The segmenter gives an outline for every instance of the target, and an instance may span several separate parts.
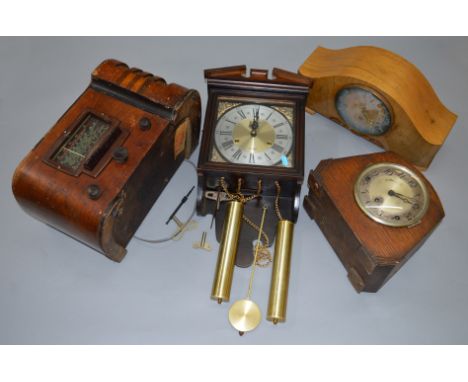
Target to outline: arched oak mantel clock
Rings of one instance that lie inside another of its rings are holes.
[[[269,239],[269,245],[273,242],[276,227],[280,216],[293,222],[297,220],[300,190],[303,181],[304,163],[304,129],[305,107],[310,81],[297,74],[274,68],[272,72],[274,78],[268,78],[268,70],[250,69],[250,75],[246,77],[246,65],[204,70],[208,86],[208,101],[198,165],[198,198],[197,211],[200,216],[216,212],[216,238],[220,242],[228,203],[222,203],[235,195],[252,199],[243,205],[243,214],[247,223],[242,225],[238,242],[236,265],[244,267],[250,266],[252,262],[252,242],[256,239],[258,232],[248,222],[260,222],[263,205],[267,205],[271,213],[267,214],[263,230]],[[275,215],[275,204],[278,211]]]
[[[435,189],[419,170],[400,156],[392,152],[383,152],[342,158],[322,160],[314,170],[310,171],[308,179],[309,192],[304,199],[305,210],[317,224],[347,270],[350,282],[358,292],[377,292],[406,262],[421,246],[434,230],[444,217],[444,210]]]

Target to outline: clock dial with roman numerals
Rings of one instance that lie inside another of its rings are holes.
[[[217,121],[214,133],[214,140],[215,146],[213,151],[212,160],[219,154],[218,158],[230,163],[263,166],[293,167],[291,152],[293,148],[294,138],[292,123],[292,108],[250,103],[243,103],[229,108],[220,115]],[[279,110],[288,112],[289,118]]]

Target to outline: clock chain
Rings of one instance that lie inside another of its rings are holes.
[[[262,191],[262,180],[260,179],[258,180],[257,185],[257,189],[256,193],[248,196],[244,196],[240,191],[242,186],[242,179],[238,178],[237,190],[236,193],[232,193],[228,190],[226,182],[224,178],[225,177],[221,177],[219,183],[223,189],[229,200],[237,200],[246,203],[260,196],[260,195]]]
[[[280,211],[279,204],[279,200],[281,189],[280,185],[278,181],[275,181],[276,190],[277,192],[275,200],[275,212],[279,221],[284,220]]]
[[[262,229],[261,236],[264,241],[264,243],[258,245],[258,251],[256,265],[263,268],[268,267],[272,261],[272,257],[270,252],[268,248],[270,246],[269,242],[269,238],[267,234]],[[248,225],[256,231],[260,233],[260,227],[257,225],[244,214],[243,219]],[[256,244],[253,250],[255,250],[257,246]]]
[[[231,193],[228,189],[228,187],[224,177],[220,177],[219,183],[229,200],[237,200],[245,203],[258,197],[259,197],[262,191],[262,181],[260,178],[257,183],[257,190],[255,194],[245,197],[241,192],[242,182],[242,178],[238,178],[237,183],[237,189],[235,194]],[[270,245],[270,241],[268,236],[263,229],[261,232],[261,236],[263,241],[259,247],[257,257],[257,261],[256,265],[260,267],[267,267],[272,261],[272,257],[270,252],[268,248]],[[251,228],[253,228],[255,231],[260,232],[260,228],[250,219],[243,213],[242,218]]]

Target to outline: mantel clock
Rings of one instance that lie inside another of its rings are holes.
[[[434,189],[426,178],[411,164],[393,152],[387,152],[337,159],[322,160],[316,169],[310,172],[308,180],[309,193],[304,200],[304,208],[316,222],[348,271],[349,280],[358,292],[375,292],[381,288],[423,243],[429,236],[444,216],[444,210]]]
[[[313,83],[307,103],[307,111],[318,113],[348,129],[352,132],[382,147],[386,150],[395,152],[421,169],[427,168],[451,131],[457,117],[442,104],[431,85],[419,69],[402,57],[390,51],[371,46],[359,46],[344,49],[334,50],[318,47],[299,68],[299,73],[311,79]]]

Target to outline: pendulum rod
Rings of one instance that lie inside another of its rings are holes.
[[[232,326],[238,331],[241,336],[246,332],[253,330],[261,323],[261,311],[257,304],[251,300],[252,288],[256,265],[254,260],[251,272],[247,294],[246,298],[235,302],[231,307],[229,311],[229,320]],[[255,254],[255,259],[258,254],[258,251],[260,247],[260,240],[267,210],[267,206],[265,204],[262,209],[262,216]]]
[[[260,246],[261,235],[263,231],[263,228],[267,207],[268,206],[264,205],[263,208],[261,221],[259,229],[259,234],[257,239],[254,257],[249,283],[246,299],[251,299],[251,295],[252,291],[253,281],[256,268],[258,254]]]

